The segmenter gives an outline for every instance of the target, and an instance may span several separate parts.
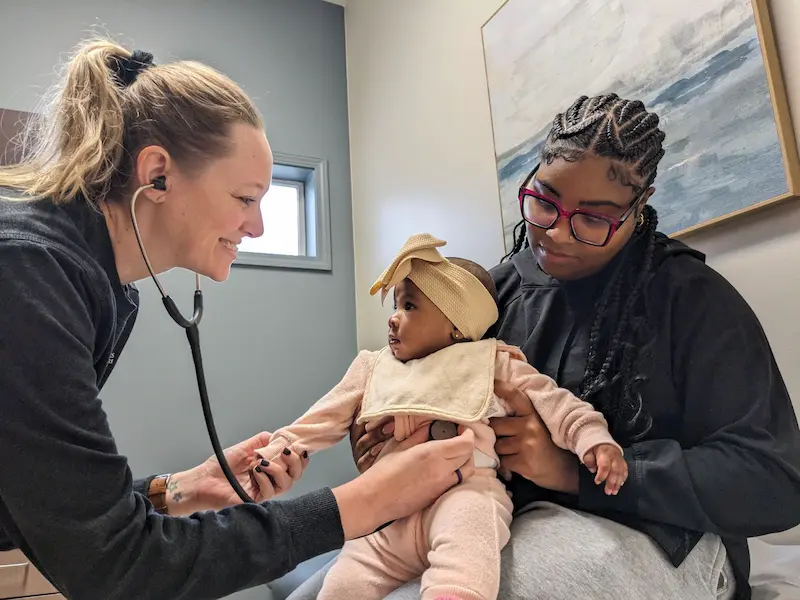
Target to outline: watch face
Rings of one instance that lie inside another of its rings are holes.
[[[432,423],[430,427],[430,440],[440,440],[449,439],[458,436],[458,428],[456,424],[451,422],[437,420]]]

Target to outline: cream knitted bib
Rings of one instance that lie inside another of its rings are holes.
[[[358,424],[386,416],[410,415],[462,423],[478,422],[486,417],[494,403],[494,387],[497,340],[489,339],[484,341],[455,344],[421,359],[402,362],[395,358],[387,346],[381,351],[372,368],[365,391]]]

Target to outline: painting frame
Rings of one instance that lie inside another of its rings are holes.
[[[753,13],[769,94],[769,103],[772,109],[786,184],[786,192],[703,221],[670,234],[671,238],[683,238],[701,231],[711,230],[721,225],[741,221],[742,216],[751,215],[800,197],[800,154],[789,106],[788,98],[768,0],[749,0]],[[481,26],[481,38],[487,87],[487,97],[489,101],[494,154],[504,242],[508,250],[506,231],[508,225],[503,216],[504,199],[502,195],[498,164],[499,160],[495,119],[495,114],[493,109],[485,31],[486,27],[511,0],[505,0]],[[554,114],[565,107],[554,107]]]
[[[19,150],[18,143],[28,120],[34,115],[30,112],[0,107],[0,166],[14,163],[19,157]]]

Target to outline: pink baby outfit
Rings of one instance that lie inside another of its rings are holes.
[[[284,447],[311,453],[331,446],[345,437],[356,416],[369,427],[386,414],[395,416],[395,437],[386,444],[378,458],[395,450],[396,445],[433,420],[447,420],[474,430],[476,475],[445,493],[431,506],[372,535],[346,543],[340,555],[326,577],[319,599],[379,600],[404,583],[422,575],[421,596],[423,600],[449,596],[464,600],[495,600],[499,587],[500,553],[509,538],[512,504],[495,472],[500,463],[494,448],[495,436],[488,419],[511,414],[509,407],[495,392],[525,394],[546,425],[557,445],[582,457],[590,448],[603,443],[616,445],[601,414],[528,364],[520,350],[493,339],[453,345],[422,359],[403,362],[396,360],[389,349],[359,354],[340,383],[294,423],[273,433],[270,444],[257,452],[268,461],[280,460]]]

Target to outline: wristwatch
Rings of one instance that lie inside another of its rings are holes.
[[[157,513],[165,515],[168,515],[167,498],[166,494],[167,490],[167,487],[171,474],[165,474],[154,477],[151,481],[149,485],[147,496]]]

